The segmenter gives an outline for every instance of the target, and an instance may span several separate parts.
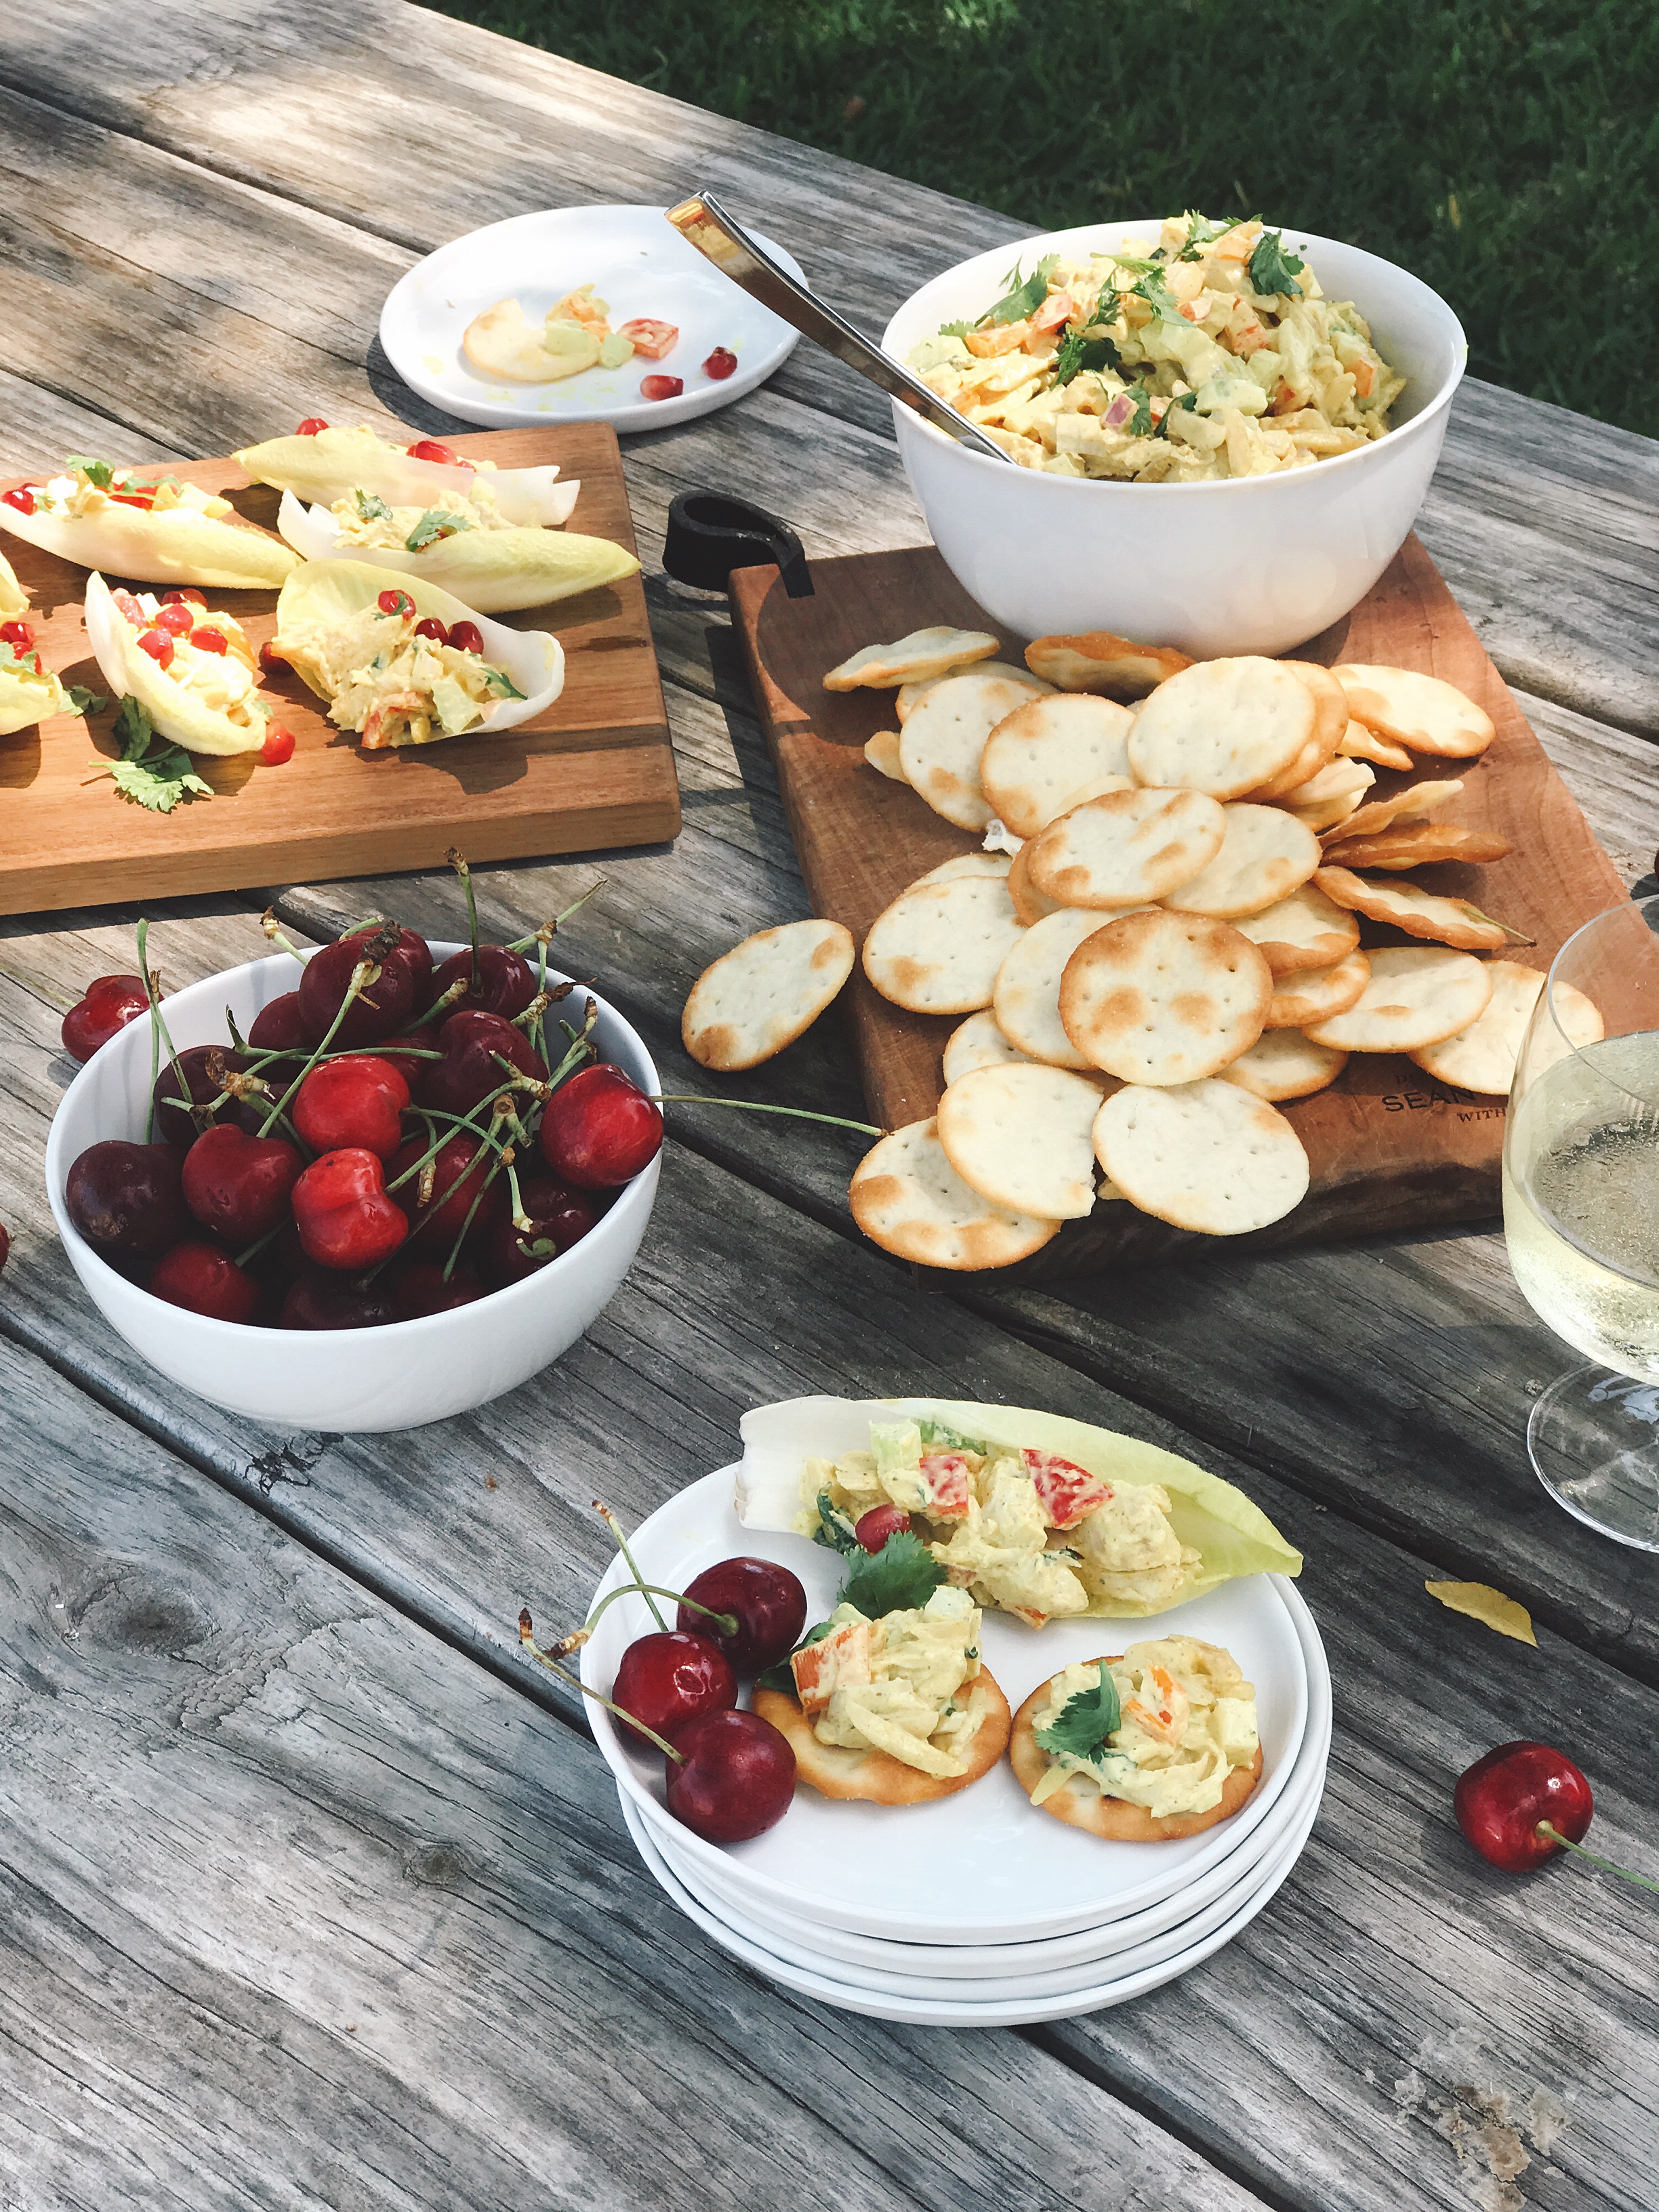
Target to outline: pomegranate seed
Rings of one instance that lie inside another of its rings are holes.
[[[651,401],[665,400],[680,396],[684,390],[684,380],[680,378],[662,374],[653,374],[643,379],[640,388],[641,397]]]
[[[285,669],[289,664],[275,651],[272,642],[268,641],[260,646],[258,655],[258,666],[263,672],[268,675],[276,673]]]
[[[414,633],[416,636],[427,638],[440,645],[449,643],[449,634],[442,622],[434,617],[425,617],[415,623]]]
[[[190,635],[190,641],[198,651],[214,654],[225,654],[228,649],[228,641],[225,633],[216,626],[205,625],[193,629]]]
[[[297,427],[296,434],[312,436],[330,427],[325,419],[319,417],[309,417],[301,421]]]
[[[179,604],[164,604],[155,618],[155,627],[177,637],[187,635],[193,626],[194,612],[189,606]]]
[[[163,595],[163,605],[185,605],[205,611],[207,602],[203,592],[192,587],[171,589]]]
[[[165,671],[174,658],[174,641],[166,631],[152,628],[142,632],[137,641],[138,647],[155,659],[161,668]]]
[[[469,621],[461,621],[451,625],[447,642],[456,651],[483,655],[483,640],[477,625]]]
[[[31,625],[21,620],[9,620],[0,623],[0,641],[14,647],[20,653],[26,651],[34,644],[35,632]]]
[[[35,493],[30,487],[18,487],[0,494],[0,499],[25,515],[33,514],[35,510]]]
[[[266,765],[281,765],[290,759],[295,749],[295,735],[284,727],[274,725],[270,727],[261,749],[261,760]]]
[[[401,590],[388,588],[379,594],[377,604],[381,612],[392,616],[406,616],[414,613],[414,602],[408,593]]]
[[[410,446],[406,450],[410,458],[471,470],[476,468],[476,464],[456,453],[447,446],[435,440],[422,440]]]
[[[737,357],[733,352],[724,347],[716,347],[702,364],[703,374],[714,380],[723,380],[730,377],[738,366]]]

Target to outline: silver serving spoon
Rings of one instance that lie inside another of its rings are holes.
[[[981,429],[873,343],[802,282],[791,275],[726,210],[713,193],[705,191],[667,210],[667,219],[684,237],[725,275],[772,312],[900,402],[980,453],[1012,465],[1018,465]]]

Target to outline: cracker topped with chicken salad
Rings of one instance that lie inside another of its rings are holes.
[[[1387,434],[1389,410],[1407,381],[1377,351],[1369,325],[1352,302],[1327,300],[1312,268],[1258,218],[1226,224],[1192,211],[1165,220],[1158,245],[1143,255],[1124,247],[1071,260],[1053,253],[1009,272],[1006,294],[974,320],[951,323],[910,351],[909,366],[1019,464],[1059,475],[1119,481],[1191,483],[1276,472],[1345,453]]]

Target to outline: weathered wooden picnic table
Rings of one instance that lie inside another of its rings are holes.
[[[1522,1443],[1529,1399],[1570,1358],[1522,1304],[1490,1227],[1022,1288],[988,1276],[927,1288],[860,1241],[844,1205],[857,1139],[800,1122],[677,1107],[653,1226],[629,1281],[582,1345],[532,1384],[463,1420],[381,1439],[264,1434],[168,1387],[128,1353],[82,1298],[52,1230],[40,1176],[46,1125],[72,1067],[58,1044],[60,1012],[96,972],[132,966],[128,908],[9,921],[0,949],[0,1214],[14,1235],[0,1311],[0,2206],[702,2206],[1397,2209],[1652,2208],[1659,2198],[1659,2052],[1652,1900],[1572,1866],[1517,1881],[1474,1858],[1450,1820],[1452,1778],[1481,1749],[1522,1734],[1560,1743],[1594,1779],[1601,1849],[1659,1874],[1659,1624],[1654,1562],[1578,1527],[1534,1484]],[[1335,1675],[1336,1734],[1324,1808],[1292,1878],[1245,1935],[1189,1976],[1123,2009],[1027,2032],[903,2030],[793,2000],[745,1971],[676,1915],[639,1866],[581,1715],[517,1650],[517,1609],[574,1621],[610,1548],[587,1504],[601,1489],[631,1518],[730,1456],[744,1407],[796,1392],[906,1389],[1042,1405],[1158,1438],[1234,1479],[1297,1540]],[[124,461],[224,452],[312,415],[450,428],[398,382],[373,338],[383,294],[416,257],[474,225],[544,205],[667,201],[708,183],[780,239],[866,327],[935,270],[1022,227],[401,3],[38,0],[0,33],[0,468],[36,468],[76,449]],[[921,540],[880,397],[805,345],[766,389],[703,422],[627,441],[627,466],[686,803],[675,847],[480,872],[485,924],[514,934],[605,878],[561,945],[640,1025],[674,1091],[717,1088],[680,1050],[678,1008],[699,969],[740,935],[805,910],[790,841],[720,600],[666,582],[655,561],[669,497],[690,486],[758,495],[822,555]],[[1472,381],[1462,391],[1421,532],[1627,881],[1643,877],[1659,833],[1659,451],[1644,441]],[[287,927],[323,939],[373,910],[455,935],[455,884],[430,876],[270,887]],[[263,950],[257,894],[160,907],[150,941],[170,988]],[[748,1082],[746,1096],[857,1113],[849,1053],[833,1018]],[[1437,1611],[1421,1586],[1436,1571],[1494,1582],[1534,1609],[1536,1651]]]

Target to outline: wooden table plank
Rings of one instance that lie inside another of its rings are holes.
[[[771,1990],[683,1921],[640,1867],[592,1742],[466,1664],[23,1354],[0,1349],[0,2197],[22,2207],[166,2202],[168,2205],[707,2208],[793,2200],[810,2173],[811,2203],[842,2211],[1027,2202],[1030,2173],[1060,2166],[1051,2203],[1126,2212],[1171,2186],[1194,2212],[1246,2212],[1257,2200],[1151,2121],[1012,2033],[957,2038],[843,2020]]]

